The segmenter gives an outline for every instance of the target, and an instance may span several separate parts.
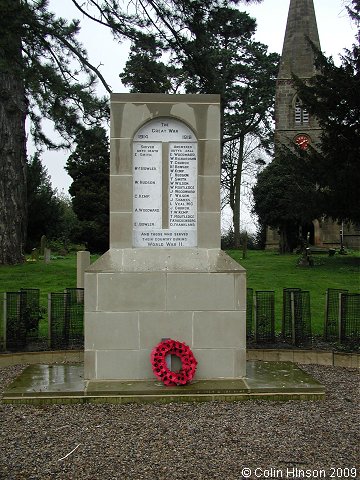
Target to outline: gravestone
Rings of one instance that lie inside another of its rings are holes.
[[[41,236],[40,245],[40,254],[43,255],[44,255],[45,251],[45,249],[47,246],[47,237],[44,235]]]
[[[44,250],[44,261],[46,264],[50,263],[51,259],[51,249],[45,247]]]
[[[37,262],[39,258],[39,253],[37,248],[33,248],[31,254],[31,260],[35,262]]]
[[[172,338],[187,343],[198,361],[196,379],[223,378],[238,378],[245,375],[246,355],[246,275],[244,269],[220,249],[220,98],[216,95],[112,94],[111,99],[110,230],[110,249],[87,269],[85,276],[85,378],[95,380],[153,379],[150,358],[151,350],[164,338]]]
[[[85,271],[90,265],[90,252],[88,251],[78,251],[77,254],[77,288],[84,288],[84,275]]]

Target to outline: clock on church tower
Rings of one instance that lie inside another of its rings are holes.
[[[304,134],[300,134],[296,136],[294,140],[295,143],[300,149],[305,150],[307,149],[310,143],[310,138],[308,135]]]

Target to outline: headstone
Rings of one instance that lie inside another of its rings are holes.
[[[78,251],[77,254],[77,288],[84,288],[84,275],[85,271],[90,265],[90,252],[88,251]]]
[[[44,261],[46,264],[50,263],[51,259],[51,249],[47,248],[45,248],[44,251]]]
[[[85,378],[93,380],[153,379],[150,357],[151,350],[165,337],[184,342],[189,345],[198,362],[196,378],[238,378],[245,375],[246,359],[246,277],[244,269],[220,249],[220,97],[213,95],[113,94],[111,100],[110,228],[110,249],[87,269],[85,275]]]
[[[37,248],[33,248],[31,254],[31,260],[35,262],[37,262],[39,258],[39,253]]]
[[[45,248],[47,247],[47,237],[44,235],[42,235],[40,245],[40,254],[43,255],[44,255]]]

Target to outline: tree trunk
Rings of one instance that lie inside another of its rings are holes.
[[[282,254],[291,253],[292,250],[290,245],[288,228],[284,226],[285,227],[280,227],[279,231],[280,237],[279,250],[281,255]]]
[[[286,253],[286,234],[283,228],[280,228],[279,231],[280,238],[279,245],[279,253],[282,254]]]
[[[240,209],[241,189],[242,167],[243,163],[244,147],[244,136],[239,137],[239,147],[237,163],[235,179],[234,192],[234,206],[233,213],[234,235],[234,246],[237,250],[241,245],[240,232]]]
[[[0,74],[0,264],[15,264],[24,262],[23,248],[25,243],[27,212],[26,203],[26,138],[25,129],[26,107],[23,82],[19,67],[21,63],[21,39],[12,34],[12,44],[8,51],[5,42],[4,52],[0,50],[0,54],[10,51],[15,54],[13,60],[14,69],[5,65]],[[17,49],[14,43],[17,39]]]

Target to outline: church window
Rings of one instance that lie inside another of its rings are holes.
[[[309,122],[309,113],[305,107],[303,105],[300,99],[298,98],[297,97],[295,104],[295,124],[297,125],[301,125],[308,124]]]

